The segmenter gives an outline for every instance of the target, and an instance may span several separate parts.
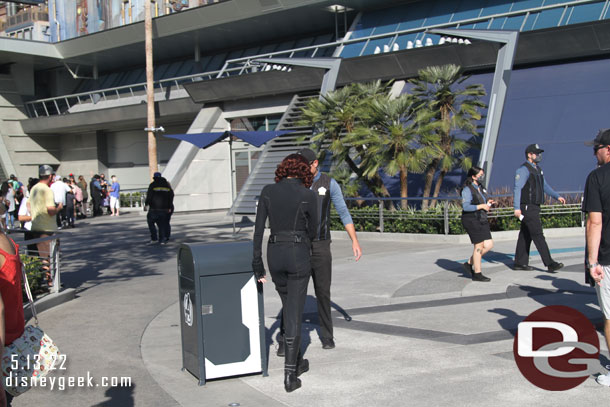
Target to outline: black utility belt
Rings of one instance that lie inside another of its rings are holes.
[[[289,233],[283,234],[274,234],[270,235],[269,239],[269,243],[286,242],[298,243],[305,242],[309,242],[309,237],[305,234],[293,233]]]

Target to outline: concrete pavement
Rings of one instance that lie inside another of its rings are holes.
[[[541,267],[539,271],[515,271],[508,269],[516,241],[499,239],[483,266],[485,274],[492,278],[491,283],[475,283],[463,275],[461,264],[471,253],[472,245],[455,241],[413,242],[362,236],[363,258],[355,263],[347,240],[337,238],[333,243],[333,295],[336,350],[323,350],[319,342],[313,289],[310,285],[304,318],[303,346],[312,369],[301,377],[304,386],[290,395],[283,390],[283,360],[275,355],[275,338],[280,301],[270,282],[265,287],[265,320],[269,350],[269,378],[260,375],[214,380],[199,388],[196,379],[181,369],[181,358],[176,257],[177,242],[232,241],[230,218],[220,214],[175,215],[172,220],[174,244],[148,247],[145,217],[132,214],[122,217],[87,220],[62,238],[64,266],[63,282],[77,291],[77,299],[40,313],[41,324],[67,356],[67,370],[58,372],[61,377],[94,375],[99,386],[66,390],[35,389],[15,400],[14,405],[117,406],[227,406],[237,402],[240,406],[467,405],[567,405],[604,402],[610,395],[610,389],[598,386],[592,378],[576,388],[565,392],[548,392],[531,385],[519,372],[512,356],[513,334],[519,321],[543,305],[561,304],[576,308],[596,322],[601,318],[594,290],[584,285],[582,269],[584,234],[578,229],[548,233],[553,256],[567,266],[557,274],[545,273],[539,257],[532,256],[532,265]],[[102,376],[131,377],[132,387],[109,389],[98,383]],[[240,229],[239,239],[251,238],[251,228]],[[606,345],[601,336],[603,365],[608,362]]]

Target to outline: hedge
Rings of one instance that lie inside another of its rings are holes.
[[[444,228],[443,207],[438,207],[424,212],[412,209],[407,210],[383,211],[384,221],[384,232],[395,233],[411,233],[444,234]],[[369,207],[349,209],[357,231],[363,231],[372,232],[379,231],[379,207],[375,205]],[[542,224],[544,228],[576,227],[581,225],[581,212],[553,213],[543,213],[541,215]],[[520,222],[513,216],[489,217],[491,231],[519,230]],[[449,234],[466,234],[461,222],[461,210],[457,209],[455,205],[451,205],[449,213]],[[345,230],[334,208],[331,213],[331,230]],[[511,210],[507,208],[503,211],[507,216]]]

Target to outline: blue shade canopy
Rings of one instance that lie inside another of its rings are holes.
[[[291,131],[227,131],[223,132],[198,133],[188,134],[183,134],[165,135],[165,137],[172,138],[188,142],[193,144],[200,148],[204,149],[230,136],[233,136],[257,147],[261,146],[268,141],[274,138],[284,134],[290,133]]]

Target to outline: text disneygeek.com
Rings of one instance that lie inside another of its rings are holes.
[[[10,374],[4,379],[6,386],[27,386],[45,388],[52,390],[57,390],[61,391],[67,388],[80,388],[103,387],[131,387],[132,383],[131,377],[119,377],[115,376],[111,377],[102,376],[99,380],[94,378],[88,371],[86,376],[45,376],[31,379],[27,377],[17,377]]]

